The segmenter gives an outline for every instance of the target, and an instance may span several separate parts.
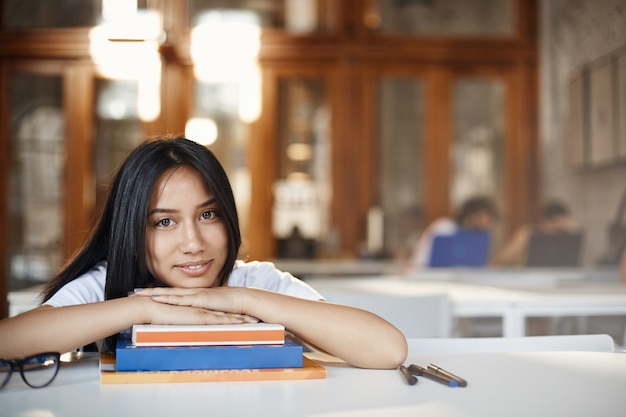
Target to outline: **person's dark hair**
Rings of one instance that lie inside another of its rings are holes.
[[[545,204],[542,210],[542,219],[550,220],[561,216],[570,216],[570,211],[567,205],[560,201],[554,200]]]
[[[495,203],[490,197],[484,196],[475,196],[466,200],[458,210],[455,217],[455,220],[458,225],[462,226],[467,218],[468,217],[476,213],[485,212],[492,216],[494,219],[498,217],[498,211]]]
[[[228,250],[226,262],[218,275],[219,286],[225,283],[235,263],[241,243],[241,238],[236,207],[232,190],[224,169],[211,151],[192,141],[182,137],[152,139],[138,145],[127,157],[118,171],[100,218],[83,247],[46,286],[43,293],[43,302],[47,301],[62,287],[94,267],[99,262],[107,260],[107,272],[105,294],[106,300],[124,297],[135,288],[143,288],[157,285],[157,281],[147,268],[145,245],[146,226],[151,195],[157,181],[165,172],[185,166],[193,168],[202,176],[215,199],[228,236]]]

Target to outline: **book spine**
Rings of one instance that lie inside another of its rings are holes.
[[[245,369],[284,368],[297,368],[302,367],[302,360],[303,350],[302,346],[288,339],[284,344],[278,345],[212,346],[150,347],[135,347],[128,339],[119,339],[116,351],[116,371],[164,371]]]

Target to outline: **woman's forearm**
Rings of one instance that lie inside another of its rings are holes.
[[[120,332],[136,324],[150,323],[157,324],[228,324],[245,322],[247,318],[237,314],[224,314],[219,310],[212,311],[201,307],[172,305],[155,302],[151,297],[132,296],[100,302],[73,306],[61,307],[43,306],[17,316],[0,321],[0,358],[9,359],[37,353],[52,351],[62,353],[70,351]]]
[[[32,354],[51,351],[62,353],[70,351],[117,333],[129,327],[133,324],[144,321],[142,305],[151,301],[129,298],[122,298],[114,300],[74,306],[62,307],[43,306],[17,316],[0,321],[0,353],[0,357],[7,359],[26,356]]]
[[[267,322],[281,323],[291,332],[300,338],[326,352],[342,359],[354,366],[368,368],[395,368],[405,360],[407,353],[406,339],[402,333],[388,322],[370,312],[346,306],[320,301],[305,300],[262,290],[248,289],[250,292],[245,314],[253,315]]]
[[[197,314],[204,312],[217,311],[229,313],[234,316],[252,316],[266,322],[283,324],[285,328],[306,342],[357,367],[372,368],[395,368],[405,360],[407,353],[407,344],[404,335],[392,325],[375,314],[351,307],[314,300],[303,299],[262,289],[238,287],[194,288],[159,288],[147,288],[139,293],[138,298],[152,299],[165,308],[189,310],[194,308]],[[161,317],[160,322],[173,316],[169,315]]]

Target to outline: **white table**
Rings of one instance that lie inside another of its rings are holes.
[[[359,259],[309,260],[301,259],[273,259],[272,261],[280,270],[287,271],[300,278],[305,279],[325,277],[392,275],[407,275],[414,279],[435,280],[441,280],[474,284],[509,286],[516,288],[531,286],[538,286],[542,287],[584,282],[606,282],[619,283],[619,266],[553,267],[548,268],[534,267],[499,267],[491,266],[478,268],[474,267],[426,268],[413,271],[408,270],[406,264],[397,260]]]
[[[372,275],[377,275],[393,273],[397,273],[401,271],[401,264],[393,260],[384,260],[372,259],[368,260],[360,259],[339,259],[319,261],[302,259],[273,259],[272,261],[278,269],[289,272],[293,275],[299,278],[304,279],[321,276]]]
[[[538,291],[522,292],[512,308],[507,310],[506,325],[506,335],[517,336],[522,336],[526,334],[526,319],[530,317],[557,317],[572,316],[576,317],[609,316],[626,316],[626,287],[622,285],[587,284],[578,286],[549,289]]]
[[[121,385],[100,385],[98,378],[97,361],[89,360],[65,366],[51,386],[37,390],[28,388],[17,374],[0,393],[0,414],[4,417],[36,417],[187,416],[325,416],[329,417],[408,416],[472,416],[489,417],[568,416],[621,416],[626,414],[626,354],[586,352],[527,353],[410,354],[405,364],[415,363],[423,366],[434,363],[465,378],[470,384],[465,388],[451,388],[423,378],[414,386],[407,385],[398,370],[364,370],[326,362],[328,377],[323,380],[190,383]]]
[[[550,286],[538,288],[526,285],[522,288],[499,287],[490,285],[478,285],[442,280],[433,281],[409,279],[404,276],[381,276],[383,277],[325,278],[306,280],[323,294],[325,290],[336,289],[398,295],[422,295],[445,294],[449,297],[453,318],[499,317],[503,320],[503,337],[521,337],[526,335],[526,319],[530,317],[595,316],[626,316],[626,286],[612,283],[605,284],[583,283],[561,286]]]

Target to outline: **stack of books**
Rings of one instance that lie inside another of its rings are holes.
[[[285,336],[284,326],[277,324],[260,323],[230,325],[136,325],[132,327],[131,332],[119,337],[115,354],[101,354],[101,382],[110,384],[123,383],[189,382],[212,381],[244,380],[297,379],[318,379],[327,377],[325,368],[303,356],[303,347]]]

